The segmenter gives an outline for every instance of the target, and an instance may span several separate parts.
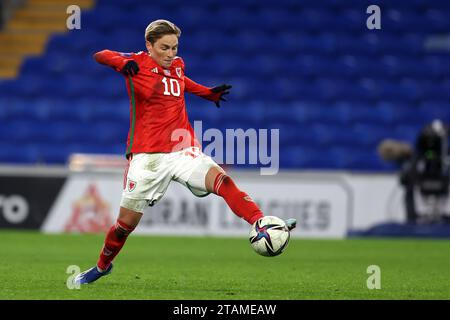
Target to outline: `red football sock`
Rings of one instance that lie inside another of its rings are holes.
[[[103,247],[101,251],[99,259],[97,263],[98,268],[105,270],[107,269],[112,261],[115,257],[120,251],[124,244],[128,236],[134,229],[121,221],[117,220],[116,224],[111,227],[106,236]]]
[[[238,188],[230,177],[220,172],[216,177],[214,185],[214,193],[224,198],[224,199],[230,208],[236,215],[245,220],[250,224],[252,224],[260,218],[264,216],[262,212],[248,194],[242,191]]]

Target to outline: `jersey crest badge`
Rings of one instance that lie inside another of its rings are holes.
[[[177,75],[178,75],[178,76],[180,79],[182,75],[181,68],[181,67],[177,67],[175,70]]]

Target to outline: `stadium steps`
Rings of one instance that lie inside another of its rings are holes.
[[[39,55],[43,54],[49,37],[54,33],[59,33],[67,31],[66,22],[68,15],[66,11],[68,6],[74,2],[70,0],[30,0],[23,7],[16,11],[13,17],[8,23],[5,28],[0,34],[0,79],[15,78],[18,74],[23,61],[26,57]],[[78,0],[77,5],[82,9],[91,9],[94,5],[94,0]]]

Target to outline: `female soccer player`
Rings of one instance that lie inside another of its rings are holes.
[[[111,272],[113,266],[112,262],[123,246],[129,234],[136,228],[146,207],[154,205],[164,194],[170,182],[174,180],[186,186],[197,196],[213,193],[223,198],[236,215],[252,224],[264,215],[253,200],[244,192],[240,190],[229,176],[208,156],[202,153],[187,116],[184,97],[184,92],[189,92],[214,102],[219,106],[219,101],[226,101],[223,96],[229,93],[231,86],[225,84],[211,88],[197,84],[185,75],[185,66],[183,60],[177,56],[178,42],[181,32],[179,28],[167,20],[156,20],[149,24],[145,31],[145,36],[147,52],[131,53],[122,53],[104,50],[93,55],[96,61],[109,66],[126,76],[126,85],[130,100],[130,128],[128,136],[126,155],[128,160],[128,166],[124,176],[124,186],[118,219],[108,232],[96,266],[78,275],[75,279],[75,283],[90,283]],[[296,219],[287,219],[287,225],[290,230],[295,227]]]

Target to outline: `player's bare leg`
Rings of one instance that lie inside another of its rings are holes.
[[[112,261],[122,248],[125,243],[128,236],[137,226],[143,214],[120,206],[119,216],[115,224],[111,227],[106,235],[103,247],[102,248],[99,259],[96,266],[82,273],[76,277],[74,281],[77,283],[84,284],[90,283],[95,281],[101,277],[111,273],[113,266]]]
[[[264,215],[257,205],[248,194],[240,190],[233,181],[230,176],[227,175],[223,169],[218,166],[214,166],[209,169],[205,179],[205,184],[208,191],[220,196],[222,196],[230,208],[236,215],[245,220],[250,224],[252,224],[262,217],[265,216]],[[296,220],[291,218],[286,220],[286,224],[289,230],[292,230],[296,225]]]
[[[218,166],[214,166],[210,168],[205,178],[205,183],[207,191],[210,192],[214,193],[214,184],[216,177],[220,174],[226,174],[224,170],[220,167]]]
[[[122,207],[120,207],[119,215],[118,219],[134,229],[135,228],[136,228],[140,221],[142,217],[142,213],[138,212]]]

